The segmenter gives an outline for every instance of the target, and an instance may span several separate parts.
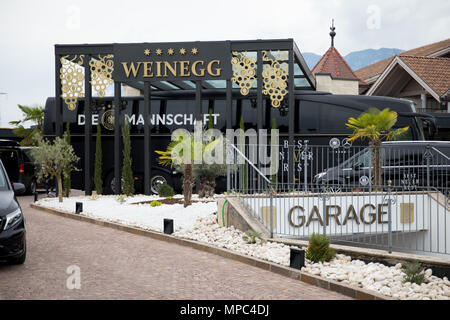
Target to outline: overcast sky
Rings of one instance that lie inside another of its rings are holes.
[[[54,96],[54,43],[87,43],[224,40],[294,38],[301,51],[322,54],[330,47],[329,30],[331,19],[335,19],[336,32],[335,45],[342,55],[358,50],[383,47],[409,49],[445,39],[450,37],[450,0],[370,0],[301,0],[251,1],[247,0],[205,1],[168,0],[164,1],[112,0],[99,1],[89,0],[64,1],[0,0],[0,126],[7,126],[8,121],[22,117],[16,104],[35,105],[44,105],[47,96]]]

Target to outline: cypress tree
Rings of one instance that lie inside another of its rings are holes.
[[[239,141],[240,146],[239,148],[244,154],[245,155],[246,154],[245,137],[244,133],[245,131],[245,127],[243,114],[241,114],[240,123],[240,128],[242,131]],[[241,184],[241,189],[245,191],[247,190],[247,163],[245,163],[241,165],[241,180],[240,178]]]
[[[122,129],[123,145],[123,166],[122,171],[123,187],[123,191],[125,195],[130,196],[134,194],[134,182],[132,168],[131,148],[130,133],[130,127],[128,118],[126,115],[125,123]]]
[[[69,197],[70,196],[71,186],[71,170],[70,166],[63,168],[63,192],[65,197]],[[68,121],[66,124],[66,135],[64,136],[65,142],[66,140],[67,145],[71,145],[70,132],[70,124]]]
[[[271,180],[272,183],[275,184],[275,191],[277,187],[277,174],[279,173],[276,173],[272,175]],[[272,118],[272,129],[277,129],[277,127],[276,118]],[[276,154],[271,154],[271,161],[278,161],[278,155]],[[271,140],[270,139],[269,144],[271,144]],[[272,132],[271,133],[272,135]]]
[[[213,129],[213,119],[212,115],[213,109],[211,108],[209,108],[209,114],[208,129]]]
[[[103,189],[102,188],[103,184],[102,177],[102,156],[101,135],[101,129],[100,124],[97,124],[96,146],[95,157],[94,179],[94,183],[96,192],[99,195],[103,193]]]

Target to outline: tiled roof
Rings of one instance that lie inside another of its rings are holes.
[[[348,79],[359,79],[355,74],[351,68],[340,54],[334,47],[330,47],[311,71],[314,75],[319,74],[330,74],[333,78]]]
[[[398,57],[406,64],[424,81],[437,93],[441,96],[445,94],[450,88],[450,58],[431,58],[427,57],[407,56],[403,55]]]
[[[437,42],[431,44],[405,51],[399,54],[401,56],[405,55],[412,56],[427,56],[444,49],[450,46],[450,38],[445,40]],[[366,80],[377,75],[381,74],[386,67],[390,64],[394,57],[390,57],[355,71],[355,73],[361,80]]]

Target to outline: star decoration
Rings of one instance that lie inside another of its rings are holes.
[[[185,48],[181,48],[179,51],[181,55],[185,55],[186,53],[186,49]]]
[[[198,49],[197,48],[193,48],[191,51],[192,54],[195,55],[198,53]]]
[[[156,48],[156,53],[157,55],[161,55],[162,53],[162,51],[159,47],[157,50]]]
[[[173,55],[174,53],[174,49],[173,48],[169,48],[167,52],[168,52],[169,55]]]
[[[146,56],[150,55],[150,50],[149,49],[145,49],[144,52],[144,53]]]

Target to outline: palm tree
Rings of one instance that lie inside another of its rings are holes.
[[[177,140],[171,142],[165,151],[154,151],[161,156],[159,156],[159,164],[165,166],[170,165],[172,168],[175,163],[175,167],[178,171],[183,173],[183,182],[182,184],[184,200],[184,207],[191,205],[192,190],[194,183],[194,176],[193,174],[195,150],[201,151],[201,154],[213,147],[221,140],[215,140],[208,143],[204,143],[201,141],[196,141],[191,133],[190,135],[184,137],[182,136]]]
[[[24,116],[23,120],[12,121],[8,123],[17,127],[13,129],[13,133],[17,136],[24,139],[20,142],[21,145],[26,146],[35,145],[35,137],[37,133],[41,133],[44,116],[44,111],[42,107],[31,107],[20,105],[18,105],[19,109],[23,112]],[[28,129],[24,128],[24,123],[30,121],[35,125]]]
[[[352,141],[360,138],[363,139],[369,138],[371,150],[371,157],[373,165],[374,186],[381,186],[382,182],[380,147],[383,140],[394,140],[409,129],[409,126],[393,130],[393,127],[397,121],[397,113],[386,108],[381,111],[376,108],[370,108],[369,110],[363,113],[357,119],[351,117],[346,124],[348,128],[353,129],[353,133],[348,140]]]

